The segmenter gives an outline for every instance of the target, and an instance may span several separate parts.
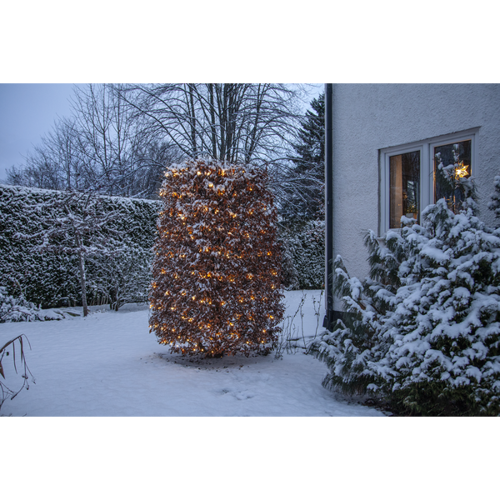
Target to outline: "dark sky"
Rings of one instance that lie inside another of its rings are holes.
[[[0,180],[4,180],[6,176],[6,169],[14,165],[19,166],[23,161],[23,157],[31,147],[39,143],[42,135],[48,133],[58,117],[70,116],[70,108],[68,99],[72,94],[74,85],[68,84],[2,84],[0,86]]]

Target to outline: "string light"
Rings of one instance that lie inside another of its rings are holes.
[[[168,168],[160,193],[164,206],[159,216],[158,232],[153,269],[154,280],[150,291],[150,329],[155,332],[160,343],[170,346],[171,351],[184,354],[231,355],[241,352],[246,355],[268,349],[275,340],[283,314],[283,309],[279,267],[281,258],[276,236],[276,209],[272,208],[272,197],[266,189],[267,173],[252,169],[250,175],[245,173],[250,169],[209,160],[194,160]],[[252,252],[248,249],[249,241],[260,251]],[[264,255],[268,258],[255,260]]]

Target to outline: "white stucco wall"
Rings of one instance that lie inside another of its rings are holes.
[[[479,190],[481,215],[484,221],[492,224],[494,219],[486,206],[493,191],[492,183],[494,175],[500,175],[500,85],[436,84],[429,85],[379,84],[338,84],[333,86],[333,178],[334,200],[333,205],[334,255],[342,255],[350,275],[362,278],[368,275],[367,251],[363,244],[363,234],[369,229],[378,230],[379,218],[379,150],[478,127],[476,164],[472,168]]]

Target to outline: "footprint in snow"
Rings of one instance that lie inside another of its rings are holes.
[[[255,394],[249,391],[243,391],[241,392],[235,393],[234,396],[239,400],[244,400],[249,399],[255,397]]]

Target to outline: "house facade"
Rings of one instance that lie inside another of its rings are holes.
[[[371,228],[381,237],[390,229],[399,229],[402,214],[419,220],[423,208],[444,196],[452,207],[454,198],[440,182],[438,164],[457,164],[456,175],[474,177],[478,189],[480,216],[487,224],[494,224],[494,217],[487,205],[493,192],[493,178],[500,173],[500,84],[333,84],[327,105],[331,114],[331,130],[327,130],[331,140],[332,197],[328,212],[333,228],[329,237],[333,256],[341,255],[350,275],[362,279],[369,274],[368,254],[363,242],[364,233]],[[334,309],[340,311],[340,304],[335,298]]]

